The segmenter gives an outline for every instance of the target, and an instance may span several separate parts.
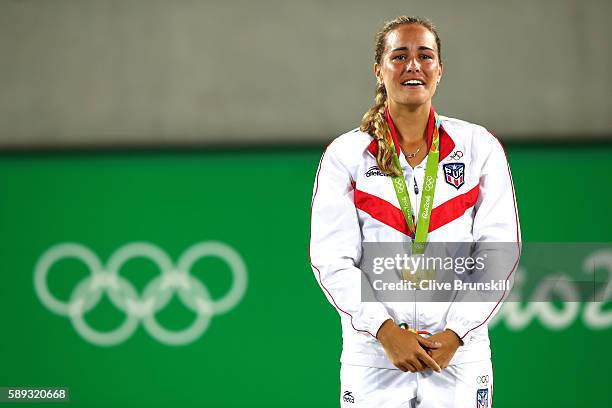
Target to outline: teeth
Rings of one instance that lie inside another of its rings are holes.
[[[403,82],[402,85],[423,85],[423,82],[419,80],[410,80]]]

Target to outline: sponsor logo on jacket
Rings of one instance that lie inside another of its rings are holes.
[[[365,175],[366,177],[377,176],[388,176],[388,175],[381,171],[378,166],[372,166],[366,171]]]
[[[349,403],[354,403],[355,401],[351,391],[345,391],[343,394],[343,401]]]

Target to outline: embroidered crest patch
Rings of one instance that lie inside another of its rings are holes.
[[[443,165],[443,168],[446,182],[457,189],[458,189],[464,184],[465,168],[465,164],[461,163],[449,163]]]
[[[477,403],[476,408],[488,408],[488,389],[484,388],[486,389],[479,389],[477,390],[476,401]]]

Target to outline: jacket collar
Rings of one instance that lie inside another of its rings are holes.
[[[441,124],[440,129],[440,150],[439,161],[441,161],[447,157],[455,148],[455,144],[453,140]],[[427,127],[427,136],[428,150],[431,146],[435,121],[434,115],[435,111],[432,105],[430,110]],[[385,114],[390,127],[392,129],[391,133],[394,145],[395,145],[398,151],[401,151],[395,130],[393,121],[389,113],[387,107]],[[367,149],[375,158],[378,151],[378,144],[375,138],[373,139]]]

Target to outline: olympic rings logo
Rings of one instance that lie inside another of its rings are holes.
[[[393,179],[393,182],[397,189],[401,192],[402,192],[406,189],[404,189],[405,185],[405,181],[403,182],[402,183],[403,179],[398,177]]]
[[[69,318],[76,331],[86,340],[98,346],[112,346],[122,343],[132,336],[141,321],[149,334],[162,343],[173,346],[186,345],[197,339],[207,330],[212,316],[228,312],[242,299],[247,287],[247,270],[242,258],[234,249],[220,242],[209,241],[194,244],[183,253],[175,266],[169,256],[160,248],[148,242],[135,242],[124,245],[113,253],[104,267],[96,254],[86,247],[77,243],[62,243],[49,248],[39,259],[35,267],[34,278],[35,292],[42,303],[52,312]],[[74,287],[68,302],[62,302],[51,294],[47,285],[47,278],[52,265],[65,258],[73,258],[81,261],[88,267],[90,274]],[[222,259],[231,269],[233,283],[228,292],[220,298],[213,300],[205,286],[189,272],[195,262],[206,257],[216,257]],[[105,292],[114,306],[126,314],[126,320],[117,328],[108,332],[100,332],[88,325],[84,318],[85,314],[97,306]],[[155,319],[155,314],[168,305],[175,292],[180,301],[197,315],[192,325],[180,331],[171,331],[161,326]],[[122,266],[132,258],[147,258],[157,265],[161,273],[146,285],[141,296],[130,282],[118,274]]]
[[[426,191],[430,191],[433,188],[434,184],[434,178],[430,175],[431,176],[427,176],[427,177],[424,184],[425,184],[425,189]]]
[[[488,375],[484,375],[482,376],[478,376],[476,380],[478,385],[487,385],[489,381],[489,377]]]
[[[456,151],[449,157],[454,160],[458,160],[462,158],[463,156],[463,152],[459,150],[457,151]]]

